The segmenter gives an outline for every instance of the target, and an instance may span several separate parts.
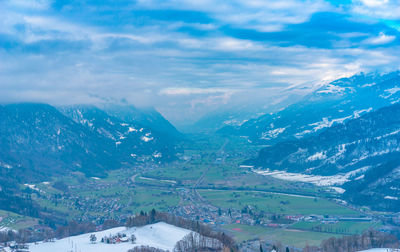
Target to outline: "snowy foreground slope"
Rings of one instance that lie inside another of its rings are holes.
[[[32,252],[76,252],[125,252],[137,246],[145,245],[161,249],[172,251],[176,243],[192,231],[161,222],[160,223],[152,224],[137,228],[133,228],[119,227],[103,231],[85,234],[66,238],[46,243],[30,244],[29,249]],[[116,234],[119,233],[125,233],[129,238],[131,234],[134,234],[137,239],[135,245],[129,242],[116,244],[106,244],[100,242],[102,237]],[[91,244],[89,238],[91,234],[95,234],[97,238],[96,244]]]
[[[372,249],[360,251],[358,252],[398,252],[400,251],[399,249],[385,248],[376,248]]]

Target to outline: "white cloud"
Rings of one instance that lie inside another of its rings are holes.
[[[203,94],[230,93],[231,91],[226,89],[216,88],[203,88],[183,87],[174,87],[172,88],[166,88],[162,89],[159,93],[163,95],[196,95]]]
[[[385,5],[389,3],[389,0],[361,0],[362,3],[367,6],[371,7],[375,7]]]
[[[387,35],[382,32],[378,35],[380,36],[370,38],[364,41],[364,43],[375,45],[382,45],[387,44],[393,42],[396,38],[396,36],[388,35]]]
[[[250,29],[254,29],[265,32],[272,31],[277,31],[283,29],[285,25],[292,24],[298,24],[306,21],[315,13],[321,11],[326,11],[332,9],[332,6],[323,0],[308,0],[304,1],[298,0],[283,0],[279,1],[243,0],[224,1],[210,0],[197,1],[187,0],[173,0],[169,1],[157,0],[139,0],[139,5],[147,8],[162,9],[171,9],[192,10],[203,11],[224,24],[228,24]]]
[[[380,19],[384,19],[399,20],[400,18],[400,0],[354,0],[352,10],[356,14],[360,14]]]
[[[44,10],[48,9],[52,1],[46,0],[8,0],[7,3],[10,6],[28,9],[43,10]]]

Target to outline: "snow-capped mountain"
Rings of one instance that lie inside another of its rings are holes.
[[[316,135],[306,138],[295,140],[282,142],[275,145],[266,147],[261,150],[258,157],[254,162],[257,166],[261,166],[272,169],[286,170],[292,172],[304,172],[312,174],[325,175],[331,175],[343,172],[349,172],[364,167],[380,163],[388,159],[392,156],[397,156],[400,152],[400,104],[395,104],[364,115],[358,118],[347,121],[343,124],[339,124],[329,128]]]
[[[91,175],[97,175],[106,169],[110,169],[114,167],[112,160],[112,155],[113,151],[110,140],[98,136],[81,125],[76,123],[62,114],[55,108],[49,105],[43,104],[27,104],[15,104],[0,106],[0,136],[1,140],[0,151],[0,167],[8,173],[17,173],[19,177],[33,178],[46,177],[50,174],[58,174],[63,173],[67,170],[71,171],[78,170]]]
[[[129,116],[127,110],[122,118],[127,119],[125,120],[110,115],[104,111],[94,106],[69,106],[58,109],[76,122],[86,127],[91,131],[103,137],[113,141],[118,154],[122,155],[121,159],[136,159],[144,155],[159,160],[168,160],[173,158],[176,152],[175,143],[177,142],[176,135],[181,134],[171,125],[174,130],[171,134],[167,133],[172,131],[172,129],[163,130],[163,126],[170,123],[160,115],[155,116],[156,112],[151,112],[150,118],[159,118],[150,122],[145,125],[143,124],[145,112],[142,112],[142,120],[134,119],[138,112],[135,109],[135,115]],[[154,129],[146,125],[150,125],[158,128]],[[155,121],[164,123],[156,124]],[[163,118],[162,120],[159,117]]]
[[[126,104],[111,104],[113,105],[108,104],[101,107],[101,109],[110,115],[126,123],[131,124],[138,124],[144,127],[152,129],[153,132],[159,132],[165,135],[167,135],[175,139],[179,139],[183,137],[183,135],[167,120],[156,110],[153,108],[136,108],[135,106]]]
[[[278,143],[275,145],[266,147],[261,150],[258,157],[249,162],[262,170],[284,170],[290,172],[315,175],[331,176],[346,174],[344,187],[347,191],[345,195],[355,202],[365,204],[373,198],[377,199],[374,204],[378,206],[377,202],[386,208],[400,206],[397,202],[400,197],[400,190],[397,185],[400,181],[400,104],[394,104],[366,114],[328,128],[310,137]]]
[[[237,127],[228,126],[220,130],[221,133],[235,134],[248,137],[251,142],[270,145],[280,142],[308,137],[320,132],[325,129],[337,124],[340,124],[351,119],[357,118],[366,113],[398,102],[400,98],[400,72],[393,72],[386,74],[359,74],[348,78],[344,78],[337,80],[325,85],[306,96],[300,101],[286,107],[278,112],[264,115],[256,119],[250,120]]]
[[[102,176],[106,170],[117,168],[142,160],[151,160],[158,161],[172,159],[176,153],[175,142],[168,135],[156,132],[139,124],[127,123],[111,116],[101,110],[94,107],[81,107],[60,109],[63,113],[49,105],[43,104],[21,103],[0,106],[0,170],[8,176],[18,177],[18,180],[27,180],[42,179],[57,174],[62,174],[69,171],[80,171],[91,176]]]

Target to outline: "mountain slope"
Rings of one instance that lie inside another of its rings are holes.
[[[289,106],[276,113],[267,114],[256,119],[249,120],[239,127],[226,127],[220,130],[220,133],[241,135],[249,137],[250,141],[260,144],[266,144],[271,145],[279,142],[307,137],[311,136],[321,131],[321,130],[357,117],[368,112],[399,102],[400,95],[400,72],[393,72],[388,74],[361,74],[350,77],[337,80],[318,89],[300,101]]]
[[[331,127],[316,135],[306,138],[282,142],[275,145],[266,147],[261,150],[257,158],[247,163],[255,165],[258,169],[281,170],[290,172],[324,176],[347,175],[342,186],[346,190],[344,197],[351,202],[362,205],[367,205],[378,210],[389,210],[396,211],[400,210],[400,162],[400,104],[395,104],[366,114],[358,118]]]
[[[10,105],[0,106],[0,137],[1,141],[0,150],[0,168],[8,173],[18,173],[20,178],[24,178],[28,180],[48,177],[50,175],[65,173],[67,171],[82,171],[89,175],[98,175],[107,169],[111,169],[117,166],[112,160],[113,148],[109,148],[111,142],[104,138],[99,137],[80,125],[74,122],[62,114],[56,108],[43,104],[12,104]]]
[[[307,138],[279,143],[273,146],[266,147],[261,150],[257,159],[253,160],[253,164],[267,168],[274,169],[285,170],[293,172],[304,172],[312,174],[327,175],[333,175],[342,172],[349,172],[367,166],[373,166],[397,157],[400,151],[399,143],[400,145],[400,104],[396,104],[367,114],[356,119],[350,120],[343,124],[339,124],[329,128],[319,134]]]
[[[162,134],[171,136],[173,138],[182,138],[183,136],[176,128],[157,111],[153,108],[147,108],[139,109],[131,105],[107,105],[102,108],[106,113],[127,123],[134,124],[139,124],[150,129],[154,132],[156,131],[162,133]]]
[[[62,113],[54,107],[44,104],[21,103],[0,106],[0,171],[2,175],[23,182],[45,180],[52,176],[67,173],[73,171],[79,171],[84,173],[88,176],[97,176],[101,177],[105,175],[105,171],[131,165],[139,161],[155,161],[159,162],[174,159],[177,150],[176,143],[169,135],[156,132],[137,123],[128,124],[114,117],[95,107],[74,107],[64,108]]]
[[[162,160],[168,160],[173,159],[176,153],[176,147],[177,139],[167,133],[164,133],[162,128],[158,131],[152,129],[131,118],[128,122],[113,116],[94,106],[70,106],[68,107],[59,108],[64,114],[72,119],[76,122],[86,127],[91,131],[113,142],[113,146],[115,146],[118,156],[123,160],[133,160],[144,156],[149,156],[153,159]]]

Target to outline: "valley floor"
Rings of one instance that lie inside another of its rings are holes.
[[[86,178],[77,172],[61,178],[55,178],[51,181],[30,186],[32,190],[32,198],[42,206],[53,211],[55,215],[66,216],[67,220],[75,220],[100,222],[105,219],[121,220],[140,211],[149,211],[154,208],[160,211],[166,211],[176,215],[206,223],[217,230],[226,232],[234,236],[239,243],[246,244],[248,240],[260,239],[264,243],[280,242],[289,246],[300,248],[308,245],[319,245],[321,241],[328,238],[361,233],[371,227],[383,228],[381,218],[384,214],[373,215],[366,209],[351,206],[340,200],[340,194],[327,187],[316,186],[311,183],[284,180],[255,173],[251,169],[240,166],[241,162],[257,154],[258,148],[247,144],[244,138],[230,138],[203,137],[182,148],[186,150],[178,161],[165,165],[143,164],[127,169],[110,171],[106,179]],[[57,180],[67,185],[68,190],[64,191],[52,187]],[[82,237],[88,241],[88,249],[96,247],[89,243],[87,237]],[[32,251],[36,251],[32,245]]]

